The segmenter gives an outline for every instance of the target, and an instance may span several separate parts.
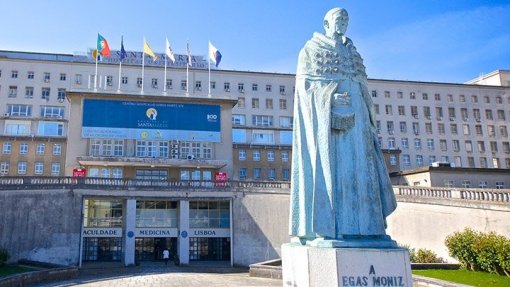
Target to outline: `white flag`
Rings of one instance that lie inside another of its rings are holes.
[[[187,44],[187,58],[188,66],[190,66],[191,68],[192,64],[192,60],[190,48],[189,41]]]
[[[166,40],[166,47],[165,52],[169,59],[173,62],[175,62],[175,59],[174,54],[171,48],[167,37]]]

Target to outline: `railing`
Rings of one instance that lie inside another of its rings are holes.
[[[510,189],[490,189],[468,188],[455,188],[433,187],[405,186],[393,186],[394,192],[396,195],[416,197],[427,198],[439,198],[463,200],[470,200],[490,202],[499,202],[506,203],[510,202]]]
[[[234,191],[239,189],[244,190],[247,188],[252,189],[264,189],[281,190],[288,193],[290,187],[290,182],[264,181],[230,181],[224,182],[202,181],[183,181],[145,180],[121,178],[117,179],[113,178],[71,177],[0,177],[0,190],[26,190],[49,189],[92,189],[115,190],[172,190],[195,189],[200,189],[220,191]]]

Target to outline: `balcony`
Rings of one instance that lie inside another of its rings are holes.
[[[134,157],[125,157],[117,156],[113,157],[101,156],[81,156],[77,158],[78,163],[83,166],[101,166],[105,165],[112,166],[129,166],[140,167],[144,166],[157,167],[184,167],[197,168],[195,167],[206,168],[219,169],[224,167],[228,164],[227,160],[197,159],[154,158]]]

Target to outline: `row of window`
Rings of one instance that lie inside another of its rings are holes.
[[[238,99],[237,108],[244,109],[246,106],[246,101],[245,97],[238,97]],[[259,109],[260,107],[260,99],[258,98],[252,98],[251,103],[251,107],[254,109]],[[287,99],[279,99],[279,109],[282,110],[287,110],[288,106],[287,101]],[[265,99],[265,108],[268,109],[273,109],[273,99]]]
[[[27,143],[23,142],[19,143],[19,154],[24,155],[28,154],[29,152],[29,144]],[[10,142],[4,142],[2,146],[2,154],[11,154],[12,150],[12,143]],[[44,143],[40,143],[36,145],[36,155],[45,155],[46,149],[46,144]],[[61,155],[62,149],[62,148],[61,144],[53,144],[52,149],[52,154],[55,155]]]
[[[495,158],[479,157],[478,159],[478,163],[477,165],[475,157],[467,157],[467,162],[463,163],[460,156],[453,156],[453,162],[456,167],[461,167],[476,168],[474,167],[483,168],[510,168],[510,158],[505,158],[505,166],[501,166],[500,158],[493,157]],[[423,155],[415,155],[415,166],[419,166],[430,165],[435,162],[439,161],[442,162],[450,162],[451,158],[448,156],[441,156],[440,160],[434,155],[428,156],[428,164],[425,164]],[[402,165],[405,167],[411,167],[411,156],[408,154],[402,154]],[[492,166],[489,166],[489,163],[492,163]]]
[[[274,116],[264,115],[252,115],[252,126],[270,127],[274,126],[273,120]],[[235,126],[246,126],[246,116],[242,114],[232,114],[232,124]],[[293,128],[293,117],[283,116],[279,116],[279,123],[280,127],[285,128]]]
[[[253,150],[252,151],[252,160],[255,161],[260,161],[261,159],[261,151],[257,149]],[[289,152],[287,151],[281,151],[280,154],[280,158],[282,162],[288,162],[289,160]],[[267,150],[267,161],[271,162],[275,161],[275,151],[271,150]],[[247,156],[247,154],[246,149],[239,149],[238,154],[239,152],[239,160],[242,161],[246,160]]]
[[[50,99],[51,89],[48,87],[42,87],[41,90],[41,99],[48,100]],[[10,98],[14,98],[18,96],[18,86],[14,85],[10,85],[9,87],[8,96]],[[28,86],[25,89],[24,97],[30,99],[34,97],[34,87]],[[65,94],[66,90],[63,88],[59,88],[57,91],[57,100],[61,102],[63,102],[65,98]],[[0,89],[1,91],[1,87],[0,85]]]
[[[500,150],[497,146],[502,145],[502,151],[506,153],[510,153],[510,142],[503,142],[499,143],[496,141],[490,141],[488,147],[490,147],[490,152],[496,153]],[[428,150],[432,151],[436,149],[436,145],[437,139],[426,139],[426,144]],[[386,148],[391,149],[396,149],[397,147],[396,141],[394,137],[389,137],[387,140],[387,144]],[[451,143],[452,150],[455,152],[460,152],[461,142],[458,140],[452,140]],[[467,139],[464,143],[466,152],[471,153],[474,151],[473,146],[473,141]],[[439,149],[442,151],[448,151],[448,143],[446,139],[439,139]],[[483,153],[487,150],[485,141],[475,141],[478,148],[478,152]],[[409,138],[401,138],[400,145],[400,149],[409,149]],[[414,146],[416,150],[422,150],[422,138],[414,138]],[[381,146],[382,146],[382,138],[379,138]]]
[[[27,174],[27,162],[25,161],[19,161],[17,164],[17,174],[19,175],[23,175]],[[3,175],[9,175],[10,163],[6,161],[2,161],[1,163],[0,161],[0,174]],[[43,175],[44,171],[44,163],[42,162],[35,162],[34,165],[34,174],[37,175]],[[51,175],[54,176],[59,176],[60,174],[61,164],[59,163],[52,163],[51,166]]]
[[[457,115],[456,112],[456,108],[452,107],[447,107],[447,115],[451,121],[455,120]],[[469,118],[470,114],[468,108],[460,108],[460,112],[461,118],[466,122]],[[435,107],[435,114],[437,120],[442,120],[444,116],[443,107]],[[431,108],[430,106],[423,106],[423,116],[428,119],[431,119],[432,115]],[[495,120],[493,109],[485,109],[484,112],[486,120]],[[505,121],[506,119],[505,111],[499,109],[495,111],[497,120]],[[476,121],[481,121],[481,110],[476,108],[472,110],[471,114]],[[420,114],[417,106],[410,106],[410,110],[412,117],[419,118]],[[402,116],[406,116],[406,106],[402,105],[397,106],[398,111],[398,115]],[[385,115],[393,115],[393,105],[385,105]],[[376,114],[380,114],[380,109],[378,104],[374,104],[374,109]]]
[[[134,156],[139,157],[165,158],[186,159],[213,159],[213,144],[209,142],[194,142],[182,141],[178,143],[166,141],[142,140],[135,140]],[[120,139],[90,139],[90,146],[89,155],[94,156],[126,156],[126,145],[129,143]]]
[[[266,130],[258,129],[254,130],[240,129],[232,129],[232,139],[233,143],[239,143],[266,144],[275,144],[275,130]],[[278,144],[285,145],[292,145],[292,130],[280,130],[277,134]]]
[[[61,122],[39,121],[37,127],[36,135],[40,136],[64,136],[64,124]],[[4,135],[31,135],[31,121],[7,120],[5,122]]]
[[[32,105],[14,104],[7,104],[7,111],[5,116],[22,117],[32,117]],[[40,106],[40,117],[45,118],[58,118],[60,119],[64,117],[64,112],[65,108],[58,106]]]
[[[418,98],[418,93],[411,91],[409,94],[409,99],[414,100]],[[478,103],[480,98],[476,95],[471,95],[470,99],[472,103]],[[466,95],[461,94],[457,97],[459,102],[466,102],[467,98]],[[494,98],[496,104],[502,104],[503,100],[502,96],[497,96]],[[434,93],[434,101],[441,101],[442,97],[440,93]],[[396,91],[397,99],[403,99],[405,94],[401,91]],[[429,100],[429,93],[421,93],[421,99],[427,101]],[[483,102],[487,104],[491,103],[491,97],[487,96],[483,96]],[[447,94],[446,97],[448,102],[454,102],[454,96],[451,94]],[[378,98],[378,91],[372,89],[371,94],[373,98]],[[391,92],[387,90],[383,92],[385,98],[391,98]],[[510,96],[508,99],[508,103],[510,103]]]
[[[51,78],[51,73],[49,72],[45,72],[44,71],[42,80],[46,83],[50,82]],[[26,75],[26,79],[33,80],[35,79],[35,72],[33,71],[28,71]],[[19,71],[17,70],[11,70],[11,78],[16,79],[17,79],[19,75]],[[68,76],[64,73],[60,73],[60,81],[66,81],[67,77]],[[2,75],[2,73],[0,69],[0,78]]]
[[[251,174],[248,174],[249,171],[248,168],[239,168],[239,179],[242,180],[248,179],[261,180],[281,180],[288,181],[290,178],[290,173],[289,169],[285,168],[281,169],[281,170],[280,174],[277,174],[277,172],[276,168],[267,168],[265,175],[263,173],[263,169],[261,168],[254,168],[251,170]]]
[[[484,136],[484,129],[486,128],[485,135],[492,137],[496,137],[496,128],[500,129],[499,130],[499,135],[502,137],[508,137],[508,131],[506,125],[501,125],[498,127],[494,125],[488,125],[484,126],[480,124],[476,124],[478,125],[474,125],[474,131],[477,136]],[[391,135],[395,133],[395,121],[386,121],[386,129],[387,133]],[[463,135],[471,135],[473,126],[468,124],[461,124]],[[408,122],[400,121],[399,124],[399,129],[400,133],[405,134],[408,132]],[[412,129],[412,133],[416,135],[420,134],[420,122],[411,122]],[[449,124],[449,130],[452,135],[456,135],[460,132],[458,130],[459,124]],[[437,123],[437,134],[445,134],[445,123]],[[425,132],[428,134],[433,134],[433,125],[430,121],[425,124]],[[381,133],[381,121],[377,120],[376,123],[377,133]]]
[[[467,188],[475,187],[476,186],[472,186],[472,181],[470,180],[462,180],[461,185],[462,187]],[[505,187],[505,182],[503,181],[496,181],[494,187],[495,185],[495,189],[504,189]],[[444,182],[444,186],[447,187],[455,187],[455,181],[451,180],[445,180]],[[484,189],[488,188],[488,182],[486,181],[479,181],[478,188],[480,188]],[[414,185],[419,185],[419,182],[415,182]]]

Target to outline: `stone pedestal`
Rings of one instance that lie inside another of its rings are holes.
[[[282,245],[282,258],[283,286],[301,287],[366,286],[401,286],[412,287],[412,277],[408,250],[401,248],[327,248],[304,246],[294,243]]]

